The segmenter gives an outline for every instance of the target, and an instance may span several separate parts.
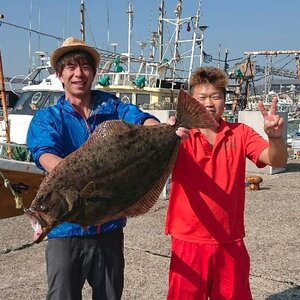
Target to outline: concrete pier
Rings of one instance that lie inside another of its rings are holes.
[[[267,174],[260,174],[263,180],[258,191],[249,191],[246,186],[246,210],[245,214],[246,236],[245,240],[251,259],[251,274],[250,278],[253,300],[277,300],[300,299],[300,164],[300,159],[289,161],[285,172],[271,175]],[[168,269],[170,256],[170,239],[163,234],[165,217],[168,201],[160,199],[149,213],[129,220],[125,230],[125,254],[126,262],[125,277],[124,300],[161,300],[165,299],[167,288]],[[45,299],[47,286],[45,272],[44,252],[47,240],[37,245],[32,244],[32,230],[28,219],[24,216],[0,220],[0,299],[11,300],[33,300]],[[84,299],[91,299],[91,291],[87,284],[84,288]]]

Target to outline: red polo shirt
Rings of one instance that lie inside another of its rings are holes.
[[[189,139],[183,141],[173,170],[171,191],[168,209],[165,232],[178,239],[205,244],[225,243],[235,241],[243,238],[245,234],[244,229],[245,176],[246,157],[253,161],[258,167],[266,166],[259,162],[258,158],[262,151],[269,146],[267,142],[251,128],[244,124],[238,123],[227,123],[221,120],[220,125],[213,148],[209,145],[204,136],[198,129],[191,130]]]

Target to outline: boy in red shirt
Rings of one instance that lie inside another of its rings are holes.
[[[166,233],[172,235],[172,253],[170,266],[168,300],[204,300],[208,299],[215,300],[227,299],[244,300],[252,299],[249,282],[250,260],[243,241],[245,234],[244,228],[245,176],[245,163],[247,157],[259,167],[267,165],[278,167],[285,166],[287,159],[287,149],[282,137],[283,129],[283,119],[276,114],[276,100],[273,100],[269,113],[260,101],[259,107],[264,119],[264,129],[268,137],[268,142],[247,125],[239,123],[228,123],[220,119],[224,111],[226,88],[228,82],[226,73],[216,68],[198,68],[190,78],[190,94],[204,105],[220,125],[218,129],[202,128],[190,130],[189,138],[182,142],[172,176],[172,185],[166,223]]]

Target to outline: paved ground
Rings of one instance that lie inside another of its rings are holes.
[[[273,300],[300,299],[300,165],[300,159],[290,161],[286,172],[274,175],[262,175],[263,180],[260,191],[246,191],[246,226],[247,236],[245,240],[251,257],[251,286],[254,300]],[[159,200],[150,213],[129,220],[125,232],[126,281],[123,299],[128,300],[160,300],[165,299],[167,284],[168,267],[170,255],[169,237],[163,236],[164,223],[167,201]],[[34,246],[31,241],[32,230],[27,217],[21,216],[14,218],[0,220],[0,300],[13,300],[18,299],[27,300],[32,299],[36,300],[45,298],[46,285],[45,276],[44,252],[47,241]],[[84,287],[84,299],[91,299],[89,286]]]

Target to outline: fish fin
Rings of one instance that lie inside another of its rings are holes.
[[[133,129],[136,128],[137,125],[127,123],[122,120],[109,120],[111,121],[107,121],[103,122],[98,126],[97,127],[93,133],[93,135],[96,135],[100,137],[106,137],[110,135],[113,135],[117,133],[120,134],[120,133],[124,133]]]
[[[64,189],[62,189],[58,192],[63,196],[66,201],[68,205],[68,210],[71,211],[72,211],[75,205],[78,204],[80,198],[80,194],[78,190],[77,190],[72,186],[69,187]]]
[[[168,176],[164,177],[164,176],[160,178],[160,179],[152,188],[148,193],[143,196],[137,201],[133,204],[125,209],[121,211],[116,214],[111,214],[101,219],[101,224],[107,222],[117,219],[127,217],[134,217],[143,214],[147,213],[154,205],[158,199],[162,191],[166,181],[168,178]]]
[[[188,129],[193,128],[218,128],[219,124],[217,122],[213,117],[201,103],[183,90],[181,89],[178,96],[177,107],[177,115],[176,117],[178,121],[178,127],[180,126],[184,127]]]
[[[81,198],[85,199],[93,197],[92,196],[94,192],[95,194],[96,189],[96,185],[94,181],[90,181],[81,191],[80,194]]]
[[[127,208],[111,218],[109,219],[114,219],[124,217],[132,217],[146,213],[152,208],[157,201],[171,173],[171,171],[176,160],[177,154],[177,152],[175,152],[170,160],[169,164],[168,165],[165,169],[162,175],[159,179],[153,186],[150,191],[143,196],[137,201],[133,204]],[[109,220],[104,220],[107,221]]]
[[[157,201],[162,191],[164,186],[167,179],[167,177],[165,181],[161,179],[159,181],[156,185],[154,185],[152,189],[145,195],[139,200],[135,203],[122,212],[121,217],[124,213],[124,216],[128,217],[132,217],[143,214],[147,213],[154,205]]]

